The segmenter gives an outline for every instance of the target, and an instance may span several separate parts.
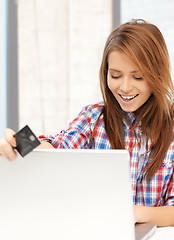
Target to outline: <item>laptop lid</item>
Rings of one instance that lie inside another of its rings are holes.
[[[0,200],[0,238],[5,240],[52,239],[59,239],[63,240],[72,239],[80,240],[99,239],[134,239],[134,229],[131,188],[129,178],[129,153],[125,150],[52,150],[35,150],[24,158],[19,157],[15,162],[9,162],[1,157],[0,166],[0,191],[1,195]]]
[[[146,223],[136,223],[135,226],[135,240],[145,240],[150,239],[151,236],[155,233],[156,229],[156,225],[152,223],[148,222]]]

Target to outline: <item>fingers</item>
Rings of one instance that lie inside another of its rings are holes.
[[[16,153],[10,144],[5,140],[0,140],[0,154],[9,160],[12,161],[16,159],[17,155]]]
[[[11,146],[16,147],[16,139],[13,137],[15,133],[12,129],[7,128],[7,129],[4,130],[4,135],[5,139]]]
[[[16,145],[16,141],[14,137],[12,136],[16,133],[13,130],[9,129],[5,129],[4,134],[4,139],[0,140],[0,155],[3,156],[9,160],[12,161],[16,159],[17,155],[14,149],[14,148]]]

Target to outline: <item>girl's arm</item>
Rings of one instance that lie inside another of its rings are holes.
[[[152,207],[144,206],[134,205],[134,214],[135,222],[141,223],[142,222],[150,222],[154,223],[159,227],[174,226],[174,206],[170,206]]]
[[[49,142],[45,141],[41,141],[41,144],[36,148],[43,149],[47,149],[54,148]]]

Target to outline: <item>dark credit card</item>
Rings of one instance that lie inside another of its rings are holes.
[[[39,145],[40,145],[41,142],[38,139],[29,127],[27,124],[26,126],[17,132],[14,136],[16,138],[16,142],[17,146],[15,148],[19,153],[22,157],[26,156],[26,155]]]

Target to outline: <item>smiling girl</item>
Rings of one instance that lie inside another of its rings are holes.
[[[112,31],[107,40],[104,50],[100,71],[100,84],[103,97],[103,102],[86,106],[70,124],[68,129],[56,135],[44,136],[40,136],[42,143],[39,147],[46,148],[82,148],[105,149],[127,149],[130,154],[130,168],[133,197],[135,222],[145,222],[149,221],[155,223],[159,226],[174,226],[174,154],[173,123],[174,112],[173,105],[174,89],[170,73],[170,63],[167,48],[163,36],[157,27],[142,20],[134,20],[118,27]],[[17,144],[13,136],[14,132],[10,129],[5,129],[4,139],[0,144],[0,154],[11,160],[16,159],[16,153],[12,147]]]

